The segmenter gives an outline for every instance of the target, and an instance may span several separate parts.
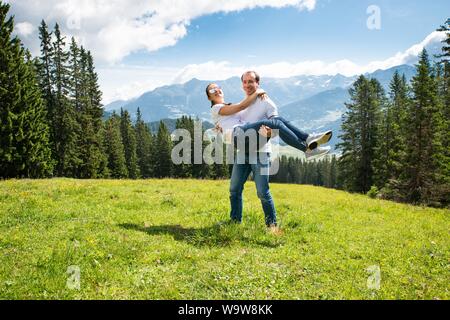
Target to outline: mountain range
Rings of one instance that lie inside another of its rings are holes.
[[[280,115],[288,119],[301,128],[308,132],[330,129],[334,130],[336,138],[332,140],[333,146],[337,143],[343,114],[345,110],[345,102],[349,102],[349,95],[348,90],[359,76],[347,77],[339,74],[332,76],[327,75],[313,76],[298,76],[287,78],[261,78],[261,87],[266,90],[271,98],[279,107]],[[184,115],[190,116],[206,121],[212,122],[210,114],[210,104],[206,97],[205,89],[209,83],[213,82],[221,86],[224,91],[226,100],[230,102],[237,102],[243,100],[243,92],[241,88],[241,82],[239,77],[235,77],[220,81],[206,81],[193,79],[183,84],[178,84],[161,87],[145,93],[139,97],[128,101],[116,101],[105,106],[105,111],[110,112],[122,108],[129,111],[133,119],[139,106],[144,121],[150,123],[159,121],[163,119],[176,119]],[[402,65],[385,70],[378,70],[365,76],[378,79],[387,92],[389,85],[395,70],[404,75],[409,82],[415,74],[415,67],[408,65]]]

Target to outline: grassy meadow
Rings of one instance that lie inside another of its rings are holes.
[[[244,222],[241,226],[220,223],[227,221],[229,212],[228,181],[164,180],[133,181],[52,179],[48,180],[12,180],[0,182],[0,299],[290,299],[450,299],[450,211],[404,205],[317,187],[275,184],[271,185],[282,230],[281,234],[270,234],[265,227],[262,209],[252,182],[247,183],[244,196]]]

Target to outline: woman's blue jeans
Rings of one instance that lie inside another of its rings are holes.
[[[285,143],[304,152],[307,150],[307,146],[306,141],[309,135],[297,128],[284,118],[280,117],[274,117],[274,118],[262,120],[255,122],[246,124],[235,128],[234,131],[234,137],[238,139],[240,135],[244,135],[246,133],[250,130],[255,130],[258,136],[258,132],[262,126],[266,126],[272,129],[278,129],[280,137]]]

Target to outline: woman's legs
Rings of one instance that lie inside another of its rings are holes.
[[[270,128],[279,130],[279,134],[281,139],[287,144],[304,152],[307,150],[306,139],[303,139],[304,136],[308,137],[308,135],[300,131],[300,130],[289,124],[290,127],[293,127],[297,134],[287,126],[284,122],[282,118],[276,117],[271,119],[263,120],[256,122],[237,127],[235,130],[235,135],[239,136],[239,131],[244,134],[250,130],[255,130],[257,133],[262,126],[266,126]],[[297,135],[299,133],[300,137]]]
[[[281,121],[295,134],[300,140],[305,141],[308,139],[309,136],[310,135],[302,131],[293,125],[292,126],[291,122],[282,117],[275,117],[275,119],[279,119]]]

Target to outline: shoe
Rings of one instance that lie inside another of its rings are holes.
[[[326,131],[328,132],[318,133],[314,133],[308,136],[308,137],[306,141],[309,150],[313,150],[317,148],[320,145],[328,143],[331,139],[333,135],[332,131]]]
[[[307,161],[319,158],[327,154],[331,151],[331,147],[327,146],[329,147],[319,147],[313,150],[309,150],[305,152]]]
[[[272,234],[273,235],[278,236],[282,235],[282,231],[276,224],[272,224],[267,227],[268,233]]]

